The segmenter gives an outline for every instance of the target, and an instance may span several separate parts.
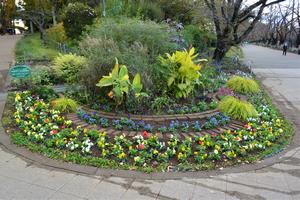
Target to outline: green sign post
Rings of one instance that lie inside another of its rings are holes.
[[[13,77],[14,78],[25,78],[31,76],[31,68],[29,66],[25,65],[16,65],[12,67],[9,71],[9,75]]]

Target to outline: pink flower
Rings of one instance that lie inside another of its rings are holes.
[[[145,147],[144,143],[140,143],[142,144],[139,144],[138,148],[140,149],[138,150],[143,150]]]
[[[146,131],[143,132],[143,137],[147,139],[148,137],[149,139],[149,133]]]
[[[52,135],[55,135],[59,132],[57,130],[53,130],[49,133]]]

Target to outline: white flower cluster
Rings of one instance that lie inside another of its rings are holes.
[[[79,144],[78,144],[73,141],[69,141],[66,145],[67,148],[72,151],[78,148],[79,146]]]
[[[89,138],[88,138],[82,142],[82,152],[85,153],[90,153],[91,152],[91,148],[94,144],[91,142]]]

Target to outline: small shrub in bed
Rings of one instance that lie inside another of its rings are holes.
[[[58,110],[63,113],[65,113],[76,112],[77,108],[78,108],[78,106],[77,102],[71,99],[62,97],[63,98],[60,98],[56,99],[51,102],[52,107],[56,110]]]
[[[251,94],[258,93],[260,90],[260,88],[258,84],[252,79],[244,77],[238,76],[233,76],[232,78],[227,81],[227,87],[231,88],[233,91],[238,93],[245,94]]]
[[[248,118],[255,117],[258,115],[256,110],[252,104],[246,101],[240,100],[234,97],[230,96],[229,96],[225,98],[219,103],[219,107],[220,111],[234,119],[246,121]]]
[[[83,67],[86,63],[86,58],[82,56],[78,56],[74,54],[67,54],[63,55],[60,55],[54,59],[53,65],[54,63],[54,68],[56,72],[64,81],[69,83],[73,83],[78,81],[78,74],[79,72]]]

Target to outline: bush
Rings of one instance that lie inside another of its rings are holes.
[[[238,93],[245,94],[251,94],[258,93],[260,90],[260,88],[258,84],[252,79],[244,77],[238,76],[234,76],[228,80],[227,83],[227,87],[231,88],[233,91]]]
[[[74,83],[78,81],[78,75],[79,71],[83,68],[86,63],[86,58],[82,56],[78,56],[73,54],[66,54],[64,55],[60,54],[59,56],[55,58],[53,64],[54,64],[54,68],[57,74],[65,81],[69,83]]]
[[[58,95],[51,86],[34,86],[31,91],[33,95],[34,94],[37,95],[42,99],[48,101],[50,101],[58,97]]]
[[[180,22],[186,24],[190,24],[192,21],[194,17],[194,13],[193,11],[195,7],[195,1],[185,0],[171,0],[173,1],[167,0],[160,0],[159,3],[159,4],[165,15],[165,18],[168,18],[179,21]]]
[[[83,41],[80,42],[79,49],[80,53],[88,58],[88,64],[81,74],[81,79],[87,87],[95,90],[95,85],[100,78],[110,72],[114,65],[115,58],[118,58],[119,62],[127,66],[129,74],[132,75],[139,73],[143,78],[143,83],[146,90],[152,90],[154,85],[155,87],[157,82],[160,82],[155,73],[158,67],[157,60],[158,55],[167,52],[173,51],[177,48],[176,44],[170,41],[171,34],[170,34],[168,25],[160,24],[150,21],[143,21],[136,19],[130,19],[126,18],[118,19],[111,19],[107,18],[100,23],[94,26],[93,28]]]
[[[65,28],[66,34],[69,38],[76,39],[80,38],[79,37],[85,29],[86,25],[91,25],[96,17],[96,12],[90,7],[82,3],[70,3],[65,9],[64,11],[63,22]]]
[[[47,39],[48,39],[50,43],[54,43],[56,45],[58,43],[62,43],[66,42],[67,38],[63,24],[64,23],[60,23],[48,29],[47,30]]]
[[[57,77],[56,77],[52,68],[45,66],[34,66],[36,67],[32,67],[31,77],[30,75],[28,78],[20,79],[12,79],[12,83],[11,84],[19,89],[29,88],[31,87],[45,85],[49,85],[57,83]]]
[[[200,71],[202,67],[199,63],[200,62],[195,60],[198,56],[198,54],[195,54],[195,50],[193,47],[191,50],[177,51],[171,55],[167,53],[167,58],[160,57],[161,65],[167,78],[167,84],[169,91],[175,94],[176,98],[187,98],[193,91],[194,93],[194,88],[197,84],[197,80],[199,79],[200,75]]]
[[[148,19],[156,21],[162,21],[164,18],[164,13],[160,7],[160,5],[158,3],[152,2],[143,1],[143,2],[140,9],[141,11],[141,15],[142,15],[144,19]]]
[[[256,110],[252,104],[246,101],[240,100],[234,97],[230,96],[229,96],[225,98],[219,103],[219,107],[220,111],[234,119],[241,120],[245,121],[246,120],[249,118],[258,116],[258,114]]]
[[[71,99],[62,97],[63,98],[60,98],[56,99],[51,102],[52,107],[56,110],[58,110],[63,113],[65,113],[76,112],[76,111],[79,106],[78,106],[77,102]]]
[[[209,32],[208,28],[202,27],[195,25],[187,25],[183,31],[183,36],[185,40],[189,47],[191,45],[195,47],[198,51],[202,51],[206,50],[210,47],[214,46],[216,42],[216,38],[214,34],[210,31]]]

